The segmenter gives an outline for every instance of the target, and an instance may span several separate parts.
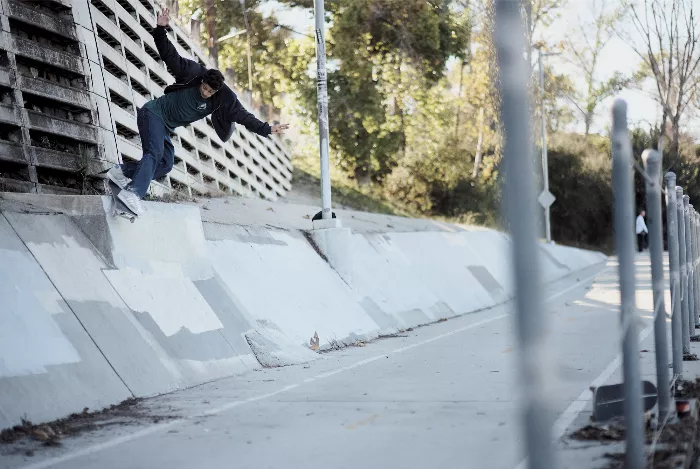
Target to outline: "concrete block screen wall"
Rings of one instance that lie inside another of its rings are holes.
[[[119,161],[139,160],[142,156],[135,113],[150,99],[161,96],[165,87],[175,81],[159,58],[150,32],[155,23],[156,5],[149,0],[46,0],[39,2],[16,0],[0,0],[0,191],[75,194],[102,193],[103,187],[100,172]],[[159,194],[173,189],[195,195],[218,192],[255,196],[273,200],[291,189],[292,166],[289,153],[279,137],[262,138],[239,126],[229,142],[221,142],[208,118],[178,130],[171,136],[175,149],[175,166],[169,175],[153,184],[152,191]],[[168,36],[181,55],[211,67],[211,63],[184,31],[173,24]],[[263,120],[268,119],[268,107],[253,104],[246,93],[235,90],[248,110]]]

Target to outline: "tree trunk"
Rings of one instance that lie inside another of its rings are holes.
[[[527,66],[529,71],[527,75],[531,78],[532,60],[532,41],[533,39],[531,35],[532,27],[532,0],[525,0],[526,17],[527,29]],[[530,78],[529,82],[533,81],[531,79]]]
[[[398,107],[398,111],[400,118],[400,144],[402,155],[405,157],[407,141],[406,143],[405,121],[404,117],[403,100],[404,95],[403,84],[403,71],[402,67],[403,63],[403,56],[399,54],[399,96],[397,102]]]
[[[475,179],[478,175],[479,169],[482,157],[483,130],[484,124],[484,109],[485,108],[481,107],[479,113],[479,131],[475,156],[474,166],[472,175]]]
[[[177,17],[179,13],[179,9],[178,0],[166,0],[166,7],[169,9],[170,13],[173,17]]]
[[[457,139],[458,134],[458,130],[460,122],[461,105],[461,101],[463,82],[463,74],[465,65],[463,60],[462,60],[460,73],[459,88],[457,106],[456,116],[455,123],[455,138]]]
[[[354,174],[356,182],[357,182],[358,186],[369,186],[371,181],[371,174],[370,170],[366,167],[362,165],[358,165],[354,170]]]
[[[680,115],[677,115],[672,118],[671,124],[672,128],[672,136],[671,145],[669,149],[669,153],[675,158],[679,156],[680,127]]]
[[[251,34],[251,28],[249,22],[247,8],[244,0],[240,0],[240,3],[243,15],[247,38],[247,52],[248,74],[248,88],[253,92],[253,78],[252,57]]]
[[[192,18],[190,21],[190,34],[192,38],[197,38],[201,37],[201,21],[198,19]]]
[[[215,0],[205,0],[206,16],[206,25],[208,40],[208,49],[209,55],[217,68],[218,66],[218,47],[216,29],[216,13]]]
[[[664,146],[664,138],[666,130],[666,124],[668,115],[666,107],[664,106],[662,115],[662,119],[661,124],[657,150],[663,154]]]
[[[585,122],[585,136],[588,136],[590,132],[590,128],[592,124],[593,115],[591,113],[587,113],[584,118]]]

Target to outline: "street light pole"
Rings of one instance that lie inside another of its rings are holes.
[[[236,31],[232,28],[230,32],[224,36],[223,36],[215,41],[218,43],[224,42],[230,39],[238,36],[242,34],[247,32],[247,30],[243,29],[245,30]]]
[[[539,76],[541,111],[541,139],[542,165],[544,186],[543,193],[549,193],[548,168],[547,153],[546,130],[546,124],[544,104],[544,71],[542,58],[543,54],[541,49],[539,49],[538,59],[539,65]],[[550,205],[545,205],[544,209],[545,213],[545,232],[546,242],[551,243]]]
[[[248,21],[248,17],[247,10],[245,4],[245,0],[240,0],[241,7],[242,9],[247,36],[247,50],[248,72],[248,86],[250,91],[252,92],[252,56],[251,43],[250,26]]]
[[[324,12],[324,0],[315,0],[315,6],[314,10],[315,18],[316,47],[317,69],[317,93],[320,151],[321,186],[322,206],[322,210],[319,217],[324,220],[332,219],[331,198],[330,166],[329,159],[329,135],[327,81],[326,66],[325,38],[324,29],[325,25]]]
[[[550,207],[556,199],[549,189],[548,162],[546,132],[546,123],[544,101],[544,75],[543,56],[560,55],[557,53],[543,53],[541,47],[542,46],[538,46],[539,86],[541,117],[541,153],[543,181],[543,190],[537,200],[544,209],[545,227],[545,237],[547,242],[551,244],[551,230]]]

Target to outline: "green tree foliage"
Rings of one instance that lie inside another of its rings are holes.
[[[544,104],[545,120],[548,132],[555,132],[563,130],[566,126],[575,120],[574,112],[566,105],[566,97],[575,93],[575,87],[571,80],[567,75],[555,73],[551,66],[545,66],[544,75]],[[540,133],[541,105],[540,100],[538,97],[538,107],[535,114],[538,120],[536,124],[538,138]]]
[[[548,150],[550,175],[550,188],[557,198],[551,209],[552,235],[555,240],[578,245],[611,250],[613,229],[612,219],[613,197],[610,140],[607,136],[566,134],[559,133],[552,136]],[[664,154],[663,174],[670,170],[677,174],[677,183],[685,188],[685,193],[695,200],[700,196],[700,155],[691,137],[685,136],[681,139],[685,148],[680,157],[673,156],[668,150]],[[647,130],[637,128],[631,131],[632,151],[639,170],[643,165],[641,157],[644,150],[655,147],[660,134],[659,128]],[[638,170],[634,170],[635,211],[641,210],[646,205],[645,180]],[[665,204],[662,205],[665,221]]]
[[[275,15],[266,18],[257,10],[264,0],[245,0],[251,35],[253,90],[256,96],[264,102],[280,105],[280,97],[285,93],[295,93],[300,86],[310,87],[312,83],[306,72],[309,62],[314,58],[314,49],[313,40],[293,40],[290,30],[279,27]],[[235,71],[236,86],[240,89],[248,88],[247,34],[243,33],[219,43],[219,69],[231,68]],[[215,0],[215,19],[217,40],[233,32],[247,29],[240,0]],[[180,18],[187,20],[200,9],[203,26],[206,20],[205,0],[180,0]],[[209,38],[205,27],[201,29],[201,41],[203,45],[208,43]]]
[[[564,134],[553,134],[548,146],[549,174],[550,190],[557,198],[550,211],[553,239],[584,246],[604,246],[608,244],[612,233],[612,197],[610,148],[609,139],[596,136],[585,137],[580,135]]]
[[[469,34],[468,16],[451,8],[453,1],[397,0],[339,0],[328,3],[327,8],[333,24],[326,37],[329,62],[328,85],[331,147],[339,164],[361,184],[381,183],[399,162],[413,152],[415,146],[439,126],[439,121],[429,122],[426,128],[427,115],[440,114],[441,110],[431,108],[428,101],[433,98],[432,89],[444,81],[444,72],[449,58],[463,56]],[[316,109],[316,89],[307,89],[304,94],[309,117],[314,116]],[[415,130],[421,124],[421,133]],[[303,6],[312,6],[302,2]]]

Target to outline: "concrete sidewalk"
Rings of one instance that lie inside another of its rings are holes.
[[[624,454],[625,448],[624,442],[607,441],[579,441],[571,438],[572,433],[592,423],[592,392],[584,391],[578,400],[573,402],[568,410],[560,419],[560,424],[569,424],[566,428],[562,425],[555,435],[560,438],[560,469],[601,469],[609,467],[612,460],[609,455]],[[651,286],[650,260],[648,252],[637,254],[636,267],[637,305],[640,317],[640,360],[642,379],[657,384],[656,374],[654,334],[652,321],[653,317],[653,297]],[[619,306],[619,285],[616,268],[596,280],[596,287],[587,294],[585,299],[580,300],[581,304],[596,304],[605,298],[606,304],[614,296],[614,301],[610,303],[611,310],[617,313]],[[623,382],[622,374],[621,355],[590,384],[597,386]],[[669,367],[672,360],[671,320],[670,315],[672,307],[670,300],[668,258],[668,253],[664,253],[666,287],[665,294],[665,308],[668,316],[667,325]],[[684,361],[684,379],[693,380],[700,375],[700,361]],[[700,343],[691,342],[691,353],[700,354]],[[616,339],[620,345],[620,328],[617,324],[614,331],[619,335]],[[604,291],[615,293],[612,296]]]

